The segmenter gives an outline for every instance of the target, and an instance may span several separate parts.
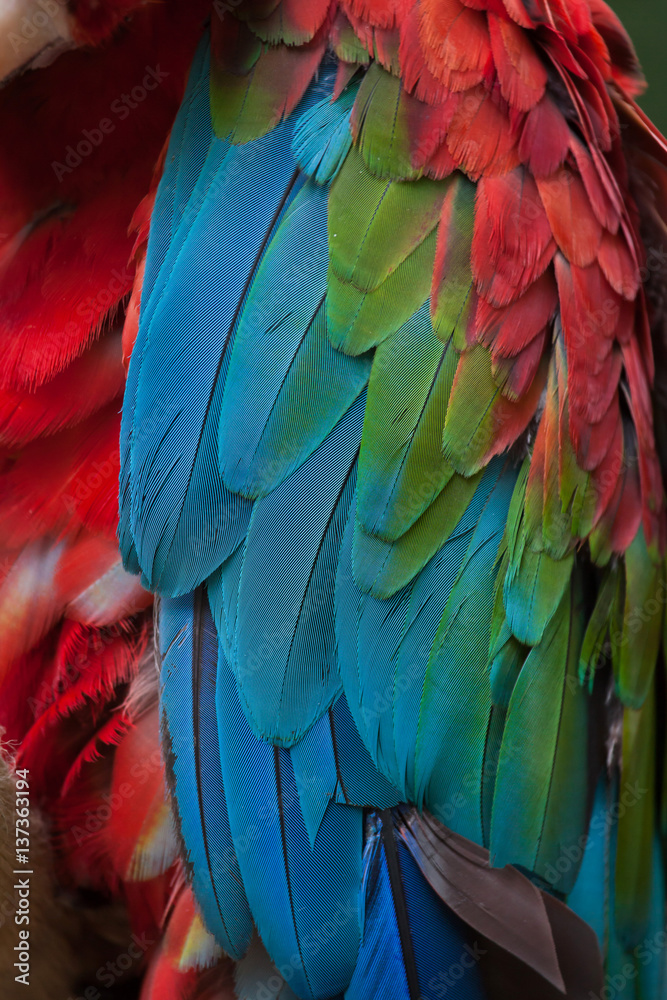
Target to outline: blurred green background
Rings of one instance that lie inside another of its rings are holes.
[[[649,85],[648,90],[640,101],[641,105],[663,132],[667,135],[667,0],[607,0],[622,20],[633,41]]]

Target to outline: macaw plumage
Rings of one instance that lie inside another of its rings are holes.
[[[12,142],[0,168],[6,238],[0,265],[6,364],[0,391],[5,569],[0,608],[7,638],[1,677],[2,723],[55,826],[63,880],[125,898],[132,927],[154,929],[142,997],[202,996],[499,1000],[511,996],[657,1000],[665,994],[664,745],[665,497],[664,310],[667,143],[635,104],[643,79],[620,21],[601,0],[248,0],[172,3],[75,5],[58,37],[74,48],[46,68],[11,79],[0,105]],[[39,156],[25,137],[29,113],[45,124]]]

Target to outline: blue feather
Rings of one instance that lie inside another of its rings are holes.
[[[286,208],[301,186],[290,146],[293,122],[290,118],[261,139],[242,147],[229,147],[224,141],[213,141],[184,216],[142,320],[146,327],[143,353],[136,361],[139,368],[131,447],[132,529],[139,563],[150,586],[172,596],[190,591],[216,569],[236,549],[247,528],[251,507],[248,501],[227,490],[219,477],[217,441],[225,380],[236,326],[246,296],[266,248]],[[298,108],[301,112],[318,94],[315,87]]]
[[[444,988],[453,1000],[483,1000],[486,995],[481,972],[468,939],[470,932],[466,925],[450,910],[446,907],[431,888],[405,845],[399,840],[397,850],[421,994],[422,1000],[435,1000],[443,995]]]
[[[364,907],[362,944],[354,974],[345,995],[345,1000],[374,1000],[379,997],[385,1000],[410,1000],[405,966],[384,849],[379,828],[373,834],[367,841],[364,853],[364,877],[362,902]]]
[[[177,245],[173,238],[187,214],[187,206],[212,142],[208,88],[209,63],[208,40],[205,36],[199,44],[190,72],[185,96],[172,130],[162,177],[159,184],[151,219],[142,292],[140,328],[130,361],[121,420],[120,516],[118,534],[125,567],[131,572],[138,574],[141,570],[131,532],[131,451],[137,386],[147,334],[145,316],[152,300],[154,304],[157,296],[153,296],[156,281],[166,259],[172,259]],[[163,281],[169,272],[165,267]]]
[[[292,988],[300,997],[333,997],[344,989],[352,975],[358,950],[360,932],[356,907],[361,879],[363,810],[332,802],[328,806],[312,849],[301,811],[289,752],[254,738],[238,700],[235,677],[221,655],[216,693],[222,770],[230,810],[229,819],[245,889],[255,923],[267,949],[278,969],[293,968]],[[335,951],[331,949],[332,932],[336,939]]]
[[[299,739],[333,702],[341,687],[336,661],[334,621],[334,583],[340,543],[353,492],[365,401],[363,393],[309,460],[270,494],[256,502],[248,532],[239,584],[238,610],[231,665],[236,677],[244,710],[256,736],[287,747]],[[219,607],[215,580],[211,584],[214,608]],[[219,632],[225,626],[218,621]]]
[[[260,146],[272,139],[279,149],[262,149],[254,145],[209,158],[211,168],[199,180],[208,189],[155,312],[145,318],[148,331],[138,384],[132,457],[133,533],[141,566],[152,587],[173,595],[193,589],[232,552],[244,535],[252,508],[248,502],[226,490],[220,478],[217,459],[217,433],[228,354],[239,298],[267,233],[293,189],[288,165],[273,132]],[[255,175],[262,183],[263,198],[252,197],[253,211],[246,213],[247,228],[237,256],[221,243],[234,233],[233,212],[237,219],[244,200],[251,199],[250,180]],[[202,255],[198,248],[213,241],[210,254]],[[263,154],[273,185],[260,168]],[[240,178],[242,170],[247,178],[247,187]],[[150,433],[141,435],[142,426],[150,428]]]
[[[332,102],[329,95],[309,109],[299,118],[294,128],[293,149],[295,158],[301,168],[318,184],[327,184],[335,178],[352,145],[352,138],[350,126],[350,116],[359,86],[358,82],[347,86],[337,100]]]
[[[447,908],[430,887],[404,843],[396,839],[390,814],[383,814],[381,825],[377,817],[374,822],[375,827],[367,842],[364,854],[364,914],[362,944],[356,969],[344,1000],[374,1000],[380,996],[385,1000],[436,1000],[446,995],[459,1000],[483,1000],[486,996],[480,970],[469,947],[470,929]]]
[[[341,696],[300,741],[289,749],[305,824],[312,844],[316,836],[327,806],[330,800],[355,805],[382,809],[396,805],[401,801],[400,795],[377,770],[354,724],[344,696]]]
[[[238,594],[240,578],[245,554],[245,538],[232,555],[208,578],[207,587],[210,605],[213,616],[226,659],[231,663],[238,608]]]
[[[218,652],[217,637],[205,595],[201,589],[178,599],[166,599],[161,602],[159,632],[162,661],[161,671],[162,697],[161,701],[163,741],[172,790],[176,803],[181,837],[185,848],[185,860],[195,896],[208,928],[229,955],[238,958],[244,953],[252,933],[252,922],[232,841],[220,765],[215,699]]]

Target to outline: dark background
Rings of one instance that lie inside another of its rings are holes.
[[[633,41],[649,85],[648,89],[640,100],[641,105],[663,132],[667,134],[667,0],[607,0],[623,22]]]

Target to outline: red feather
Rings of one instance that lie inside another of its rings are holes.
[[[534,23],[527,14],[523,0],[503,0],[504,6],[510,16],[516,23],[525,28],[530,29],[534,27]]]
[[[529,111],[544,96],[547,80],[547,73],[528,35],[511,20],[489,13],[488,18],[491,44],[494,62],[500,83],[502,95],[511,106],[522,111]]]
[[[479,300],[476,320],[479,340],[491,348],[493,355],[510,358],[521,351],[547,326],[554,315],[558,304],[558,293],[552,270],[548,269],[542,276],[535,281],[523,295],[508,306],[499,308],[492,306],[483,298]]]
[[[615,197],[612,201],[589,152],[575,136],[571,134],[570,143],[570,148],[573,154],[592,208],[599,223],[607,230],[612,233],[616,233],[620,223],[620,215],[623,209],[623,205],[617,191],[613,190]]]
[[[645,90],[645,83],[634,49],[620,20],[604,0],[589,0],[593,23],[598,30],[609,51],[613,79],[633,98]]]
[[[173,863],[177,854],[171,811],[164,776],[164,769],[160,747],[158,709],[156,705],[140,717],[116,750],[111,788],[111,798],[117,805],[109,821],[109,833],[115,845],[114,863],[122,880],[143,880],[161,873]]]
[[[501,387],[502,394],[509,399],[517,400],[523,397],[531,386],[540,366],[541,361],[548,339],[548,332],[545,328],[537,334],[514,358],[507,359],[494,354],[493,359],[492,371],[494,379]]]
[[[592,264],[597,256],[602,236],[602,227],[593,212],[580,175],[566,164],[563,168],[548,178],[536,178],[536,184],[555,240],[568,261],[581,267]]]
[[[419,7],[421,20],[420,35],[423,58],[429,71],[449,89],[455,92],[468,89],[482,82],[492,66],[492,56],[486,18],[484,14],[466,7],[458,0],[421,0]]]
[[[556,248],[552,238],[551,229],[534,181],[523,167],[503,177],[482,178],[478,186],[475,226],[472,248],[472,268],[480,294],[496,307],[508,305],[525,293],[532,283],[542,275],[550,263]]]
[[[620,295],[628,300],[633,301],[640,286],[640,280],[639,269],[624,237],[620,235],[615,236],[608,232],[603,233],[598,255],[598,263],[611,287]]]
[[[481,177],[507,173],[519,164],[516,135],[511,130],[507,111],[493,95],[478,88],[464,93],[452,119],[447,136],[447,146],[455,162],[471,179],[476,180]]]
[[[118,449],[119,419],[117,403],[113,403],[100,411],[92,425],[88,422],[48,438],[36,441],[25,447],[4,482],[4,497],[0,509],[6,545],[14,547],[27,543],[32,537],[48,532],[58,533],[72,523],[99,530],[110,538],[115,538],[117,514],[117,485],[119,470],[119,453]]]
[[[340,5],[347,14],[380,28],[393,28],[408,9],[414,6],[414,0],[342,0]]]
[[[535,177],[546,177],[556,172],[562,165],[568,153],[571,134],[570,129],[561,111],[548,93],[529,111],[525,119],[518,148],[520,159]]]
[[[120,354],[120,334],[115,331],[103,337],[87,351],[49,381],[45,382],[32,391],[24,389],[0,389],[0,443],[10,445],[24,444],[38,437],[52,434],[64,428],[81,422],[120,394],[125,386]]]

